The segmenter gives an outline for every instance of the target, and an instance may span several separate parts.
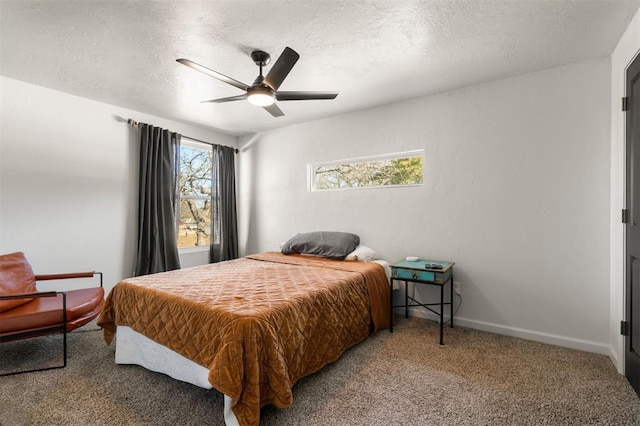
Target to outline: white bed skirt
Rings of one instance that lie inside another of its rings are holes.
[[[205,389],[213,389],[208,380],[208,369],[188,359],[166,347],[157,343],[127,326],[118,326],[116,336],[116,349],[115,362],[119,364],[134,364],[139,365],[149,370],[165,374],[175,379],[189,383]],[[238,426],[238,422],[231,409],[232,399],[224,394],[224,418],[226,426]]]

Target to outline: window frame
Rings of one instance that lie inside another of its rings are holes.
[[[312,192],[340,191],[347,190],[354,190],[371,189],[407,187],[424,186],[425,176],[424,166],[425,164],[425,153],[423,148],[414,150],[391,153],[358,157],[329,161],[307,163],[307,191]],[[421,183],[368,186],[348,187],[338,188],[316,188],[316,172],[319,167],[343,165],[353,163],[360,163],[399,159],[402,158],[411,158],[413,157],[422,157],[422,162],[423,168],[422,173],[423,177]]]

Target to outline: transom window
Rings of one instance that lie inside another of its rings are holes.
[[[309,178],[309,189],[313,191],[334,190],[362,188],[374,188],[394,186],[422,185],[424,180],[424,149],[405,152],[356,158],[319,163],[308,164]]]
[[[178,227],[178,248],[208,247],[210,243],[211,229],[212,158],[212,147],[207,144],[194,141],[183,137],[180,146],[179,182],[180,188],[179,220]]]

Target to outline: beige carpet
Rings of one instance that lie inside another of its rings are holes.
[[[266,406],[261,413],[263,425],[640,425],[640,401],[624,377],[618,374],[608,357],[463,328],[445,329],[445,347],[437,345],[437,324],[425,320],[399,318],[395,332],[382,331],[346,352],[339,360],[312,376],[303,379],[294,387],[294,404],[285,410]],[[69,365],[63,369],[0,378],[0,425],[5,426],[26,425],[222,425],[223,398],[219,393],[198,388],[136,366],[114,365],[114,348],[105,346],[99,331],[75,331],[69,337]],[[5,372],[18,362],[25,363],[38,361],[25,354],[52,353],[46,349],[60,341],[52,337],[0,345],[0,368]],[[92,324],[84,330],[96,329]]]

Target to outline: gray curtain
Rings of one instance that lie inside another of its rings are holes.
[[[210,250],[210,259],[211,263],[234,259],[238,257],[238,245],[236,199],[235,182],[235,152],[233,148],[213,144],[212,201],[212,208],[211,208],[213,231]]]
[[[166,271],[180,268],[177,245],[176,224],[176,213],[178,206],[178,170],[181,135],[151,125],[140,123],[139,127],[141,135],[140,147],[139,194],[138,227],[138,241],[135,274],[137,276]]]

